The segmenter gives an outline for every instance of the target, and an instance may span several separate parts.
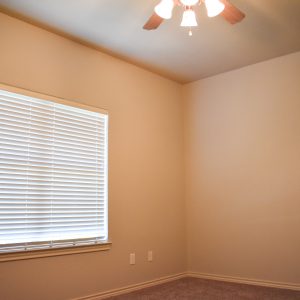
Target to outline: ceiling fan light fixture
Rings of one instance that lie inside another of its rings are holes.
[[[191,6],[195,5],[200,1],[198,0],[180,0],[181,3],[185,6]]]
[[[193,9],[191,8],[187,8],[183,13],[182,21],[180,26],[185,27],[193,27],[198,26],[195,13]]]
[[[159,16],[164,19],[169,19],[172,17],[172,13],[174,6],[174,1],[172,0],[161,0],[160,3],[155,6],[155,13]]]
[[[221,13],[224,9],[225,7],[224,3],[223,3],[218,0],[205,0],[205,4],[207,11],[207,12],[208,17],[214,17]]]

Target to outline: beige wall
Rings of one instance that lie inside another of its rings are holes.
[[[185,107],[185,143],[187,222],[188,254],[188,269],[195,272],[300,284],[300,122],[300,52],[296,53],[189,84],[184,87]]]
[[[116,59],[7,16],[0,13],[0,82],[11,85],[81,102],[85,104],[108,109],[110,118],[109,139],[109,232],[113,245],[111,251],[0,263],[0,298],[7,300],[29,299],[34,300],[58,300],[84,296],[185,271],[185,256],[183,200],[183,159],[181,86],[175,83]],[[136,266],[129,266],[129,252],[136,252]],[[154,261],[149,264],[146,259],[148,249],[154,250]]]

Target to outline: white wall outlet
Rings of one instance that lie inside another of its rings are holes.
[[[131,265],[135,265],[135,253],[131,253],[129,259],[130,266]]]
[[[154,251],[150,250],[148,252],[148,261],[151,262],[153,261],[153,252]]]

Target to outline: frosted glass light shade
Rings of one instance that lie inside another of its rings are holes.
[[[174,1],[172,0],[161,0],[161,2],[157,5],[156,5],[154,10],[157,15],[164,19],[169,19],[172,17],[172,13],[174,6]]]
[[[189,8],[185,10],[183,14],[182,21],[180,26],[185,27],[193,27],[198,26],[195,13],[191,8]]]
[[[198,0],[180,0],[181,3],[185,6],[192,6],[198,3],[200,1]]]
[[[222,12],[224,10],[225,6],[223,3],[218,0],[205,0],[205,4],[207,11],[207,13],[208,17],[212,17],[216,16]]]

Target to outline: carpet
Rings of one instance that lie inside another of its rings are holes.
[[[107,298],[111,300],[199,300],[276,300],[300,300],[300,291],[295,291],[283,289],[264,287],[242,284],[233,283],[210,280],[194,278],[184,278],[181,279],[126,294]]]

